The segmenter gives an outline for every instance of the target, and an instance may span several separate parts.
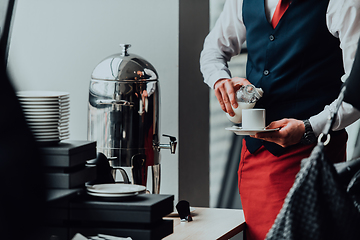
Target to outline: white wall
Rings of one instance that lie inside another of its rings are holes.
[[[179,6],[178,0],[72,0],[17,0],[9,57],[9,68],[16,90],[46,90],[65,91],[70,93],[71,103],[70,128],[70,140],[87,140],[87,112],[88,90],[92,69],[104,58],[120,51],[119,43],[131,43],[130,52],[140,55],[154,65],[158,72],[161,90],[161,115],[160,124],[161,132],[175,136],[179,136],[178,127],[179,116],[178,106],[179,44],[178,40],[179,28]],[[175,195],[175,202],[178,197],[178,153],[171,155],[168,150],[161,150],[162,172],[161,193]],[[162,137],[162,143],[167,143],[168,139]]]

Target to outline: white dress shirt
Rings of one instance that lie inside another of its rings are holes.
[[[214,27],[205,39],[204,46],[200,59],[201,71],[205,81],[212,89],[218,79],[231,78],[231,74],[226,63],[234,56],[240,54],[241,48],[246,40],[246,29],[243,22],[242,11],[243,0],[226,0],[224,8],[217,21]],[[360,35],[360,0],[330,0],[327,11],[326,18],[327,26],[331,34],[340,39],[340,47],[342,50],[345,73],[342,78],[344,82],[350,74]],[[360,116],[360,112],[347,103],[343,102],[339,110],[336,121],[333,126],[333,130],[339,130],[344,128],[357,120]],[[320,134],[331,112],[334,112],[337,101],[336,99],[331,104],[325,107],[323,111],[309,119],[316,136]],[[265,8],[267,19],[270,22],[276,7],[278,0],[265,0]]]

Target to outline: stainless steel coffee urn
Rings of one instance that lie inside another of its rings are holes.
[[[148,61],[137,55],[128,53],[129,44],[120,44],[122,51],[121,53],[112,55],[106,58],[97,65],[93,71],[90,83],[89,92],[88,117],[88,140],[97,141],[97,152],[102,153],[108,158],[114,178],[116,178],[116,173],[120,172],[127,183],[127,174],[122,167],[131,167],[132,183],[146,186],[147,180],[147,170],[150,166],[152,170],[152,193],[159,193],[160,189],[160,162],[159,153],[161,148],[171,149],[171,153],[175,153],[176,145],[176,137],[165,135],[163,136],[169,137],[169,144],[160,144],[159,139],[159,117],[160,93],[158,75],[155,69]]]

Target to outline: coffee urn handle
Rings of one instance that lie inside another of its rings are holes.
[[[170,139],[170,140],[169,144],[159,144],[157,148],[158,150],[159,152],[161,148],[168,149],[170,149],[171,153],[171,154],[175,154],[175,152],[177,144],[176,137],[164,134],[162,135],[165,137],[169,137]]]

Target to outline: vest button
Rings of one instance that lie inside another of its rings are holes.
[[[264,70],[263,73],[265,76],[269,75],[270,74],[269,70]]]
[[[272,35],[269,36],[270,41],[274,41],[275,39],[276,38]]]

